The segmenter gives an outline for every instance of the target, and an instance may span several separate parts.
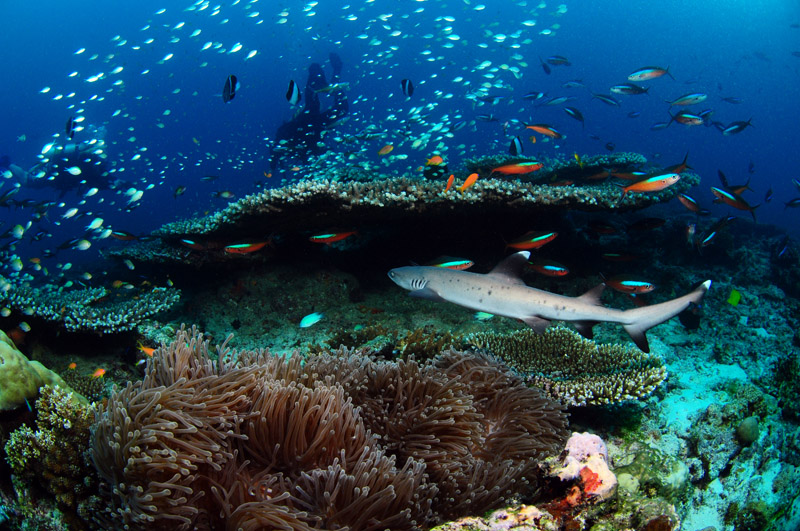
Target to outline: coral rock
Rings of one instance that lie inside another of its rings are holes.
[[[38,395],[41,387],[47,385],[57,385],[65,389],[69,389],[68,385],[55,373],[45,367],[37,361],[31,361],[15,347],[13,342],[0,330],[0,411],[7,411],[16,409],[27,404],[32,404]],[[76,393],[76,398],[86,404],[85,399]]]

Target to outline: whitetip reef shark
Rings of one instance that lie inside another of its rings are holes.
[[[589,338],[593,336],[592,327],[599,322],[621,323],[638,348],[649,353],[649,345],[645,334],[647,330],[670,319],[687,308],[693,303],[699,305],[711,285],[711,280],[706,280],[690,293],[671,300],[643,307],[623,311],[604,307],[599,299],[606,285],[601,284],[578,297],[564,296],[529,287],[521,280],[520,275],[531,254],[527,251],[521,251],[507,257],[486,275],[432,266],[410,266],[391,269],[388,274],[391,280],[403,288],[411,291],[409,295],[436,301],[447,301],[470,309],[521,320],[539,333],[543,332],[553,320],[572,322],[583,336]]]

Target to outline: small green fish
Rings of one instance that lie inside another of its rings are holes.
[[[320,312],[314,312],[303,317],[300,322],[299,327],[302,328],[307,328],[312,326],[321,320],[324,316],[324,314]]]
[[[739,303],[741,299],[741,294],[738,290],[734,289],[732,289],[727,301],[729,304],[735,307],[738,306]]]
[[[486,321],[492,319],[495,315],[490,313],[481,311],[477,311],[474,315],[474,318],[479,321]]]

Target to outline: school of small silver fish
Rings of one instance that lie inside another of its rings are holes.
[[[351,109],[346,122],[324,133],[326,146],[339,146],[320,156],[323,163],[356,165],[375,172],[414,173],[446,161],[452,164],[478,154],[563,154],[582,163],[569,138],[587,137],[614,151],[614,140],[603,135],[607,124],[592,122],[596,106],[620,107],[647,97],[666,100],[651,129],[704,126],[728,138],[758,126],[749,115],[719,120],[714,108],[700,108],[711,100],[739,106],[741,97],[684,89],[678,58],[664,66],[613,65],[618,83],[601,87],[587,79],[564,79],[581,59],[545,53],[569,11],[566,4],[514,2],[519,19],[494,20],[491,3],[416,1],[403,11],[392,12],[390,3],[363,0],[326,7],[316,0],[285,8],[260,0],[200,1],[173,4],[143,15],[139,30],[129,35],[110,32],[104,47],[75,46],[61,76],[39,90],[43,102],[60,109],[65,127],[47,137],[34,161],[13,161],[0,178],[0,207],[6,207],[0,240],[4,276],[26,280],[41,274],[64,286],[92,282],[92,273],[73,270],[69,252],[95,250],[103,240],[131,241],[143,233],[133,216],[128,226],[107,222],[121,213],[152,208],[150,198],[173,200],[179,213],[200,215],[255,190],[303,176],[302,167],[284,168],[274,176],[265,163],[275,145],[272,131],[247,118],[247,113],[264,113],[277,105],[287,118],[303,103],[302,82],[309,62],[328,50],[339,49],[348,61],[342,80],[316,91],[324,98],[347,91]],[[651,192],[678,180],[680,171],[665,168],[661,173],[644,173],[625,183],[622,194]],[[755,216],[755,207],[741,195],[750,188],[723,184],[706,197]],[[278,42],[290,40],[297,33],[318,44],[319,53],[295,55],[290,46],[265,45],[265,35]],[[690,243],[702,250],[725,224],[722,220],[704,229],[692,226]],[[22,200],[25,189],[49,188],[59,192],[57,200]],[[397,63],[399,47],[415,50],[417,66]],[[536,264],[542,274],[565,275],[568,268],[556,263]],[[19,143],[32,143],[42,134],[21,129],[15,134]],[[161,143],[177,136],[184,147],[177,151],[162,152]],[[696,200],[686,195],[681,204],[701,216],[705,212]],[[220,123],[186,136],[186,126],[204,121]],[[461,132],[481,135],[485,143],[479,146],[460,138]],[[141,123],[136,117],[156,109],[160,117],[152,123]],[[646,116],[638,110],[620,110],[620,120]],[[194,71],[190,80],[174,75],[176,65]],[[238,247],[231,241],[231,253],[253,252],[252,242]],[[264,74],[274,61],[288,64],[279,73]],[[461,33],[459,28],[481,23],[482,33]],[[71,233],[68,238],[53,238],[54,228]],[[785,208],[800,206],[800,199],[788,199]],[[332,19],[341,33],[326,33]],[[22,244],[40,242],[34,254]],[[233,135],[224,120],[239,123]],[[239,39],[228,39],[235,25]],[[464,191],[477,177],[457,188]]]

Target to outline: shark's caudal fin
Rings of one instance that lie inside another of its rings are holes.
[[[646,353],[650,351],[645,332],[652,327],[664,322],[683,311],[691,304],[700,304],[711,285],[711,280],[707,280],[691,292],[681,297],[660,303],[624,312],[627,324],[622,324],[639,349]]]

